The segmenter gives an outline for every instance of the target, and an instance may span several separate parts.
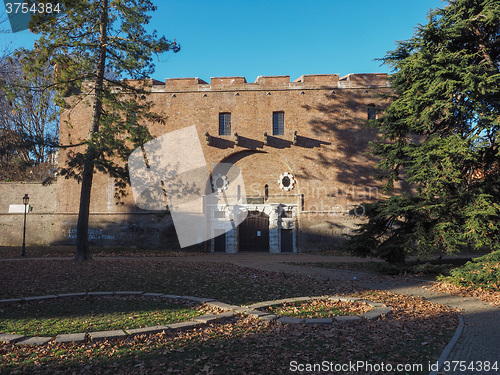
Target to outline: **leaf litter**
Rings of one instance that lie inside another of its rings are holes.
[[[354,282],[315,279],[302,276],[260,271],[228,264],[158,261],[106,260],[83,264],[70,261],[38,260],[21,262],[0,262],[0,272],[3,276],[0,294],[3,298],[45,294],[97,290],[137,290],[203,297],[211,297],[226,303],[247,304],[267,300],[312,295],[347,295],[383,303],[392,309],[392,313],[375,320],[362,319],[355,322],[337,322],[327,325],[285,325],[275,321],[267,322],[239,315],[222,322],[186,331],[167,331],[163,334],[142,335],[116,340],[61,344],[50,343],[44,346],[17,346],[10,344],[0,344],[0,372],[16,374],[115,374],[289,374],[291,361],[302,363],[320,363],[324,361],[339,363],[368,359],[371,363],[424,363],[435,361],[451,337],[457,325],[457,312],[451,308],[416,297],[399,295],[383,291],[364,290]]]

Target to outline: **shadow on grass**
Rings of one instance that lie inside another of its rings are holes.
[[[26,371],[33,374],[74,370],[84,373],[101,374],[114,372],[160,374],[175,372],[186,374],[288,374],[293,364],[319,363],[340,364],[359,361],[368,361],[372,363],[412,363],[425,365],[435,361],[453,333],[453,327],[444,321],[429,335],[428,328],[429,320],[415,319],[403,327],[395,320],[388,318],[383,320],[335,324],[326,326],[268,324],[255,320],[239,320],[228,326],[217,326],[189,332],[161,334],[111,342],[99,342],[83,345],[59,345],[47,349],[44,356],[40,357],[28,348],[13,348],[13,360],[5,369]],[[427,368],[423,366],[424,371],[407,371],[411,374],[428,373]],[[361,368],[359,373],[371,373]],[[329,371],[326,373],[339,373],[339,371]]]
[[[338,283],[310,278],[305,283],[303,277],[263,271],[247,268],[225,263],[193,262],[186,259],[181,262],[161,260],[107,259],[97,259],[93,262],[81,263],[69,260],[44,260],[8,261],[0,262],[0,274],[4,275],[1,281],[0,298],[15,298],[40,295],[95,291],[108,291],[131,290],[179,295],[189,295],[214,299],[224,302],[238,305],[266,300],[313,295],[351,293],[359,289],[352,282]]]
[[[136,312],[141,312],[145,313],[158,310],[178,311],[189,307],[185,304],[169,303],[165,300],[150,299],[145,297],[142,300],[116,297],[92,297],[74,298],[63,300],[52,300],[36,302],[15,303],[17,304],[3,306],[0,316],[3,319],[9,318],[18,319],[40,318],[41,319],[71,317],[75,318],[95,314],[104,314],[121,313],[126,314]]]
[[[194,304],[184,303],[146,297],[97,297],[74,298],[65,300],[42,301],[21,303],[3,306],[0,312],[0,332],[42,336],[102,330],[137,328],[154,325],[175,323],[188,320],[202,314]]]

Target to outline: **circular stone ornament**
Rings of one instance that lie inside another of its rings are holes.
[[[293,175],[288,172],[284,172],[286,173],[281,174],[279,180],[280,188],[285,191],[289,191],[293,189],[295,184],[295,180]]]
[[[213,176],[212,183],[213,189],[219,192],[222,192],[228,188],[228,183],[229,185],[228,179],[226,175],[219,174],[214,177]]]

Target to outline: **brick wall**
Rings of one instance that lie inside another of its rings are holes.
[[[380,186],[372,177],[376,161],[366,153],[368,142],[376,138],[376,131],[365,128],[364,122],[367,118],[367,105],[383,108],[386,103],[376,95],[389,90],[386,74],[352,74],[342,77],[331,75],[305,75],[291,82],[289,76],[258,77],[255,83],[248,83],[244,77],[219,77],[211,79],[210,84],[198,78],[180,78],[168,79],[163,83],[151,80],[149,99],[153,101],[155,111],[163,112],[167,119],[165,125],[151,124],[150,131],[157,136],[195,124],[207,163],[232,162],[241,168],[248,195],[262,195],[267,184],[270,196],[300,202],[299,221],[301,248],[308,249],[309,243],[328,242],[350,231],[358,221],[346,213],[356,204],[378,197]],[[119,205],[114,199],[113,181],[98,173],[94,180],[91,209],[95,218],[110,215],[106,220],[111,222],[114,214],[119,221],[127,222],[133,215],[146,214],[136,208],[130,193]],[[61,142],[76,142],[87,137],[90,120],[91,107],[82,102],[76,109],[64,115],[61,120]],[[59,179],[57,186],[58,212],[68,214],[77,213],[80,188],[74,180]],[[284,112],[285,135],[272,136],[272,120],[274,111]],[[218,136],[220,112],[231,112],[231,136]],[[297,179],[294,189],[288,192],[281,190],[278,181],[283,172],[290,172]],[[67,150],[60,150],[60,166],[65,164]],[[205,132],[210,134],[210,145],[205,142]],[[293,144],[293,133],[297,131],[297,143]],[[264,131],[268,134],[267,145],[264,144]],[[236,145],[234,133],[239,135]]]
[[[27,229],[26,244],[47,244],[51,243],[56,233],[57,221],[54,216],[57,204],[57,192],[56,185],[52,184],[44,186],[40,183],[29,183],[10,182],[6,183],[0,183],[0,245],[15,245],[20,246],[22,243],[24,213],[9,213],[9,205],[23,205],[23,195],[28,194],[29,198],[30,211],[27,215]]]

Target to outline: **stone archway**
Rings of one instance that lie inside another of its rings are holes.
[[[214,238],[211,243],[211,251],[224,251],[228,253],[259,251],[276,253],[285,252],[297,252],[298,208],[301,200],[298,186],[293,178],[293,169],[276,154],[263,151],[247,150],[237,152],[226,157],[211,168],[211,174],[214,181],[226,178],[229,184],[236,180],[235,175],[241,175],[244,184],[237,186],[237,193],[231,203],[226,199],[220,199],[216,201],[206,202],[206,211],[210,221],[209,226],[213,233]],[[288,176],[290,183],[285,186],[282,182],[284,176]],[[212,182],[214,192],[218,187],[217,183]],[[228,227],[228,222],[233,226],[229,229],[223,229]],[[247,217],[242,217],[243,212]]]

